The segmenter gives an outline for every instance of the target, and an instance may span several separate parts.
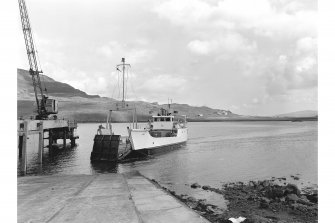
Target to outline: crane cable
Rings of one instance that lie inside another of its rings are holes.
[[[47,97],[48,97],[48,94],[46,86],[44,79],[44,77],[41,64],[38,51],[37,52],[38,47],[37,49],[37,45],[36,41],[34,41],[35,49],[37,60],[38,65],[41,71],[42,80],[42,84]],[[34,33],[32,31],[32,26],[30,23],[30,30],[33,40],[36,40]],[[28,8],[27,5],[26,8]],[[37,72],[39,72],[38,69]]]

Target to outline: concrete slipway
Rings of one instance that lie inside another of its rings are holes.
[[[135,223],[139,222],[148,223],[173,222],[197,223],[204,222],[208,223],[208,221],[138,173],[130,174],[109,174],[87,175],[45,176],[31,176],[18,178],[18,222],[116,222]]]

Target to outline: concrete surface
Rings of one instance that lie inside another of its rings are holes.
[[[132,174],[67,175],[68,176],[31,176],[18,178],[18,222],[121,222],[134,223],[141,222],[145,223],[176,222],[190,222],[195,223],[208,221],[160,188],[155,185],[141,175],[132,173]]]

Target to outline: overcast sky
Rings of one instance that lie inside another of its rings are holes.
[[[224,109],[230,109],[233,113],[255,115],[270,115],[301,110],[317,110],[317,87],[318,83],[317,65],[317,0],[153,0],[39,0],[26,0],[36,44],[44,73],[58,81],[65,82],[88,93],[117,98],[119,94],[117,88],[118,75],[114,66],[119,63],[123,56],[130,65],[127,95],[130,100],[143,100],[151,102],[167,103],[167,98],[172,98],[173,102]],[[23,37],[18,17],[18,32],[22,37],[18,62],[18,68],[28,68]]]

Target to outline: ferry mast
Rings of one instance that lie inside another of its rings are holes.
[[[117,65],[116,68],[119,72],[120,71],[119,67],[122,67],[122,76],[123,88],[122,101],[123,106],[125,102],[125,69],[127,66],[130,67],[132,66],[130,64],[126,64],[125,62],[125,58],[122,58],[121,62],[123,63]]]

